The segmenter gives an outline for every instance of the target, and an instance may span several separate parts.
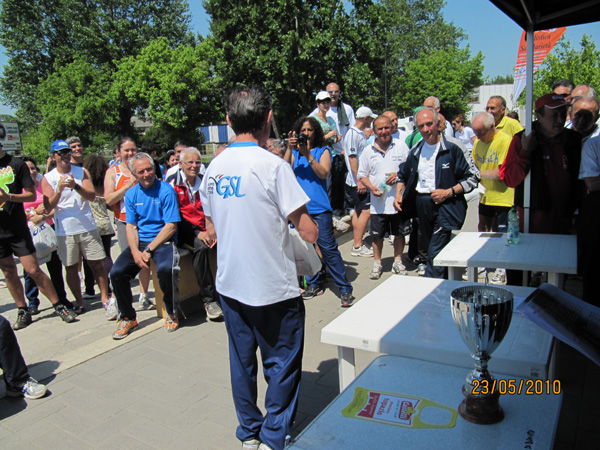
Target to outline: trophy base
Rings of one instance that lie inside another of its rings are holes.
[[[463,385],[463,394],[465,398],[460,404],[458,410],[459,414],[466,420],[472,423],[479,424],[494,424],[502,421],[504,417],[504,412],[499,403],[499,393],[495,393],[491,395],[474,395],[466,392],[466,391]]]

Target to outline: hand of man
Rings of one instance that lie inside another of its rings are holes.
[[[521,145],[523,149],[524,150],[528,152],[532,151],[535,145],[536,141],[535,131],[533,129],[528,135],[522,134],[521,139]]]
[[[386,184],[389,185],[394,185],[397,181],[397,174],[396,172],[391,172],[386,180]],[[386,175],[388,175],[387,173]]]
[[[438,189],[431,191],[431,197],[435,204],[439,204],[443,203],[446,199],[452,196],[452,190],[450,189]]]
[[[197,236],[207,247],[211,248],[214,242],[209,236],[208,232],[204,231],[205,232],[200,231]]]
[[[367,191],[367,189],[364,185],[359,179],[357,182],[357,189],[358,193],[363,194]]]
[[[138,267],[143,268],[141,269],[149,268],[149,264],[148,263],[151,257],[151,255],[144,251],[145,252],[139,252],[139,251],[133,253],[134,260]]]

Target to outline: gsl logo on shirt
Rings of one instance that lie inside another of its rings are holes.
[[[227,176],[220,174],[215,177],[211,177],[211,183],[208,188],[208,193],[212,194],[215,189],[216,193],[226,199],[232,196],[239,197],[244,197],[245,195],[240,192],[241,184],[241,177],[237,176]]]

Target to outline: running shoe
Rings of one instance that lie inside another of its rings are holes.
[[[261,443],[258,439],[253,439],[245,441],[242,444],[242,450],[258,450],[259,447]]]
[[[109,321],[116,320],[118,313],[114,297],[111,297],[108,303],[103,305],[105,309],[106,319],[107,320]]]
[[[223,312],[220,305],[218,301],[213,301],[205,304],[205,308],[207,316],[208,319],[214,321],[219,320],[223,318]]]
[[[353,300],[355,299],[351,292],[347,292],[341,294],[341,306],[344,307],[348,307],[352,306]]]
[[[139,296],[138,304],[141,310],[154,310],[156,309],[156,305],[149,299],[145,293],[140,293]]]
[[[32,322],[32,317],[28,310],[19,309],[17,318],[14,324],[13,325],[13,329],[15,330],[19,330],[25,328],[31,324]]]
[[[70,309],[67,309],[64,305],[60,304],[55,307],[55,311],[64,322],[69,323],[73,322],[76,320],[77,314],[74,310]]]
[[[46,394],[47,390],[46,386],[38,382],[34,379],[30,377],[27,381],[21,388],[17,388],[6,385],[6,395],[10,397],[24,397],[27,399],[38,399],[42,397]]]
[[[505,269],[496,269],[496,270],[493,277],[491,278],[490,283],[496,285],[502,285],[506,284],[506,274]]]
[[[369,274],[369,278],[375,280],[380,278],[382,273],[382,267],[379,263],[374,263],[372,267],[371,271]]]
[[[372,248],[369,248],[364,244],[357,248],[353,247],[351,251],[351,256],[360,257],[371,257],[373,256],[373,252]]]
[[[395,274],[399,274],[406,275],[407,273],[406,267],[403,265],[401,260],[395,260],[392,266],[392,272]]]
[[[176,331],[179,327],[179,320],[176,316],[170,315],[168,314],[166,319],[165,322],[165,328],[167,332],[172,332]]]
[[[347,223],[343,222],[340,220],[334,217],[332,219],[334,228],[339,231],[342,232],[343,232],[347,231],[350,227],[351,226]]]
[[[425,274],[426,266],[427,265],[422,263],[418,265],[418,267],[417,272],[418,276],[424,276]]]
[[[138,324],[137,319],[130,320],[126,318],[119,321],[117,330],[112,335],[113,339],[118,340],[123,339],[128,336],[131,332],[137,328]]]
[[[324,293],[324,289],[322,287],[318,286],[309,286],[302,294],[303,299],[305,299],[305,300],[314,298],[314,297],[322,295]]]

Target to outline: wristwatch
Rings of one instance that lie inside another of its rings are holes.
[[[150,254],[152,256],[153,256],[154,250],[151,250],[149,246],[146,246],[145,250],[144,248],[144,252],[146,252]]]

